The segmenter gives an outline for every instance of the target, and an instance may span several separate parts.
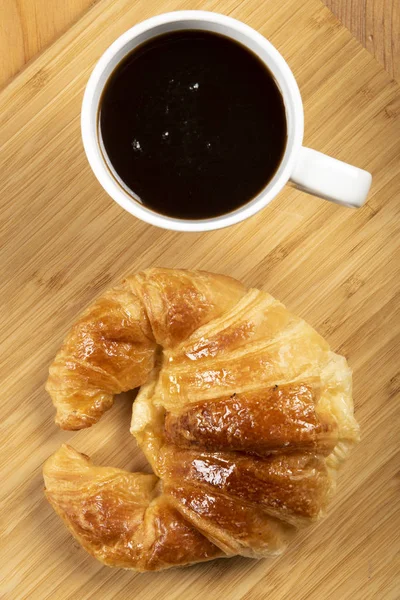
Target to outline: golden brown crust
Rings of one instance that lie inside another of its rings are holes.
[[[113,468],[95,467],[87,457],[65,445],[44,464],[44,476],[47,499],[85,549],[102,562],[111,566],[141,570],[158,570],[169,566],[182,565],[218,557],[223,553],[179,514],[166,495],[157,495],[156,488],[158,480],[155,476],[128,472]]]
[[[197,450],[179,450],[174,446],[164,446],[162,453],[162,478],[167,484],[195,485],[262,508],[269,514],[299,526],[318,517],[325,508],[331,492],[331,486],[324,458],[320,455],[303,453],[283,455],[272,455],[264,458],[252,456],[241,453],[226,452],[214,453]]]
[[[230,277],[199,271],[188,271],[165,269],[150,269],[126,280],[142,300],[146,309],[156,341],[164,348],[169,348],[188,338],[199,327],[222,315],[226,311],[236,304],[245,293],[245,288],[238,282]]]
[[[112,404],[114,394],[142,385],[133,407],[131,430],[158,476],[94,466],[89,459],[65,445],[44,464],[46,496],[78,541],[92,554],[107,565],[142,570],[154,570],[236,554],[259,557],[282,552],[296,529],[322,516],[335,485],[337,468],[358,438],[358,426],[354,418],[351,391],[351,372],[344,358],[334,354],[321,336],[267,293],[247,289],[229,277],[202,272],[152,269],[127,279],[94,302],[71,329],[50,370],[47,388],[57,409],[56,421],[64,429],[79,429],[93,425]]]
[[[293,526],[269,515],[261,508],[210,489],[205,490],[200,487],[176,483],[165,486],[165,492],[173,498],[184,515],[201,531],[228,555],[238,554],[258,558],[278,554],[284,550],[296,530]]]
[[[195,562],[200,562],[224,556],[223,552],[197,529],[186,520],[179,511],[174,509],[168,495],[163,495],[147,510],[146,518],[151,524],[154,540],[146,555],[145,570],[157,570],[168,567],[185,565]]]
[[[154,360],[156,344],[142,302],[125,286],[120,286],[106,293],[85,311],[69,333],[49,370],[49,376],[46,387],[57,409],[56,423],[63,429],[81,429],[96,423],[101,416],[112,404],[114,394],[132,389],[145,383],[154,364]]]
[[[277,452],[284,453],[295,451],[314,451],[325,455],[329,455],[337,442],[337,429],[336,422],[326,414],[319,415],[316,406],[320,393],[319,380],[312,383],[306,382],[278,385],[255,392],[241,393],[185,408],[179,416],[167,412],[165,420],[166,441],[181,447],[197,447],[212,451],[240,451],[262,456]]]

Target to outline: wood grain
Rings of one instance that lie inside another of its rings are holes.
[[[90,6],[94,0],[0,0],[0,86],[5,84],[31,59],[48,46],[79,18]]]
[[[389,74],[393,78],[400,82],[400,0],[322,0],[337,17],[375,58],[376,58]]]
[[[26,63],[54,41],[63,32],[75,22],[97,0],[0,0],[0,87],[6,84]],[[400,82],[400,2],[396,0],[322,0],[338,18],[384,67],[391,76]]]
[[[256,0],[160,0],[150,3],[131,0],[102,0],[0,93],[0,195],[1,343],[2,418],[0,424],[2,486],[1,493],[0,595],[8,600],[162,599],[297,600],[395,600],[399,589],[399,552],[398,423],[400,321],[399,296],[400,279],[399,224],[400,89],[318,0],[266,0],[262,5]],[[233,275],[249,285],[268,290],[327,337],[333,349],[346,355],[353,369],[356,415],[361,425],[362,440],[341,474],[338,493],[327,518],[321,524],[299,534],[287,553],[278,559],[258,561],[238,558],[155,574],[138,574],[104,568],[77,545],[44,499],[41,469],[44,460],[66,440],[99,463],[135,470],[148,469],[129,432],[132,397],[127,393],[93,429],[76,433],[59,431],[54,423],[54,410],[44,388],[48,365],[77,314],[98,294],[127,274],[152,265],[206,269]],[[120,208],[103,192],[87,165],[80,138],[79,119],[83,89],[95,61],[115,37],[139,20],[167,10],[201,7],[237,17],[264,33],[281,51],[296,75],[305,104],[306,144],[371,171],[374,179],[370,202],[360,210],[349,210],[286,188],[270,206],[250,220],[226,230],[202,234],[185,234],[163,231],[139,222]]]

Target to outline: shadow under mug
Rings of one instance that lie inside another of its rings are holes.
[[[304,129],[304,115],[300,91],[291,70],[276,48],[260,34],[242,22],[220,14],[204,11],[178,11],[158,15],[136,25],[119,37],[106,51],[99,60],[90,77],[84,95],[81,117],[81,126],[84,148],[93,172],[104,189],[117,203],[134,216],[146,222],[162,228],[180,231],[205,231],[218,229],[241,222],[261,210],[289,183],[306,192],[348,207],[361,207],[366,200],[372,181],[371,173],[333,158],[302,145]],[[231,212],[212,218],[193,220],[173,218],[155,212],[140,203],[121,183],[106,163],[100,141],[98,119],[99,106],[104,88],[110,76],[122,59],[136,47],[152,38],[165,33],[185,29],[210,31],[230,37],[248,48],[264,62],[276,80],[284,101],[287,123],[287,140],[286,149],[279,167],[274,176],[260,193],[246,204]]]

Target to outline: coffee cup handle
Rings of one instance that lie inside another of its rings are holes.
[[[366,201],[371,185],[372,177],[369,172],[333,158],[310,148],[302,147],[299,152],[298,159],[290,179],[291,185],[305,192],[345,206],[357,208],[362,206]]]

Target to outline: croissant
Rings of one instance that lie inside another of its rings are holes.
[[[194,271],[151,269],[128,278],[96,300],[76,321],[50,368],[46,387],[57,411],[56,421],[62,429],[75,430],[93,426],[112,405],[114,395],[141,386],[133,406],[131,431],[153,468],[154,475],[127,472],[119,469],[93,465],[89,458],[64,444],[44,465],[45,495],[75,537],[88,552],[107,565],[147,571],[237,555],[259,558],[282,553],[296,530],[319,519],[334,491],[338,468],[359,438],[359,429],[353,413],[351,372],[344,358],[331,352],[326,341],[301,319],[292,314],[267,292],[245,288],[242,284],[226,276]]]

